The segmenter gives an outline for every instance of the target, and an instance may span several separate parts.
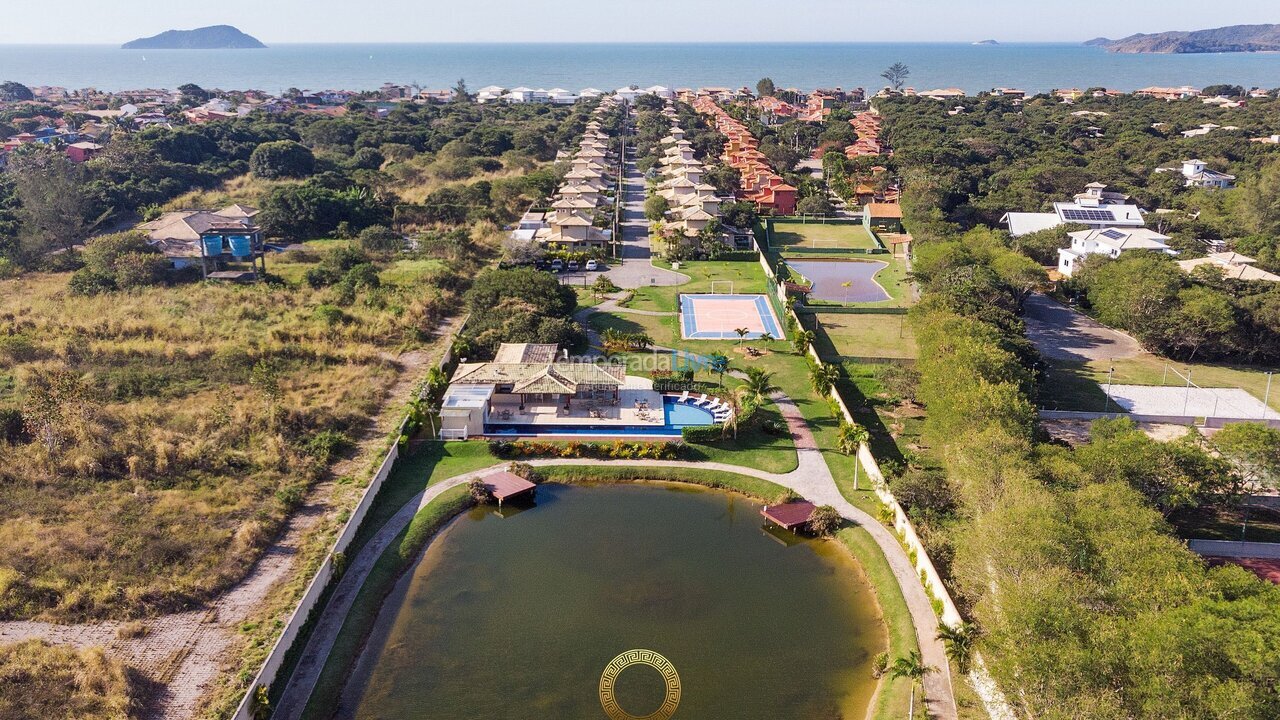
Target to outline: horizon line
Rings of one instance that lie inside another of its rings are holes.
[[[875,41],[855,40],[747,40],[739,41],[723,40],[709,41],[687,40],[668,41],[664,40],[604,40],[600,41],[508,40],[454,40],[442,41],[420,40],[371,40],[367,41],[331,40],[271,41],[255,38],[267,46],[266,48],[145,48],[149,50],[238,50],[269,49],[274,46],[291,45],[536,45],[575,45],[579,46],[602,45],[783,45],[791,44],[810,45],[831,45],[956,44],[989,47],[997,47],[1003,45],[1066,45],[1083,44],[1094,38],[1079,40],[1019,40],[997,41],[997,45],[982,45],[986,40],[879,40]],[[0,42],[0,47],[45,47],[98,46],[123,48],[121,42]]]

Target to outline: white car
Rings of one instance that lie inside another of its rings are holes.
[[[586,271],[596,271],[601,269],[600,263],[596,260],[592,259],[587,261],[585,267]]]

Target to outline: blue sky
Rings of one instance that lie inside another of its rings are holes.
[[[232,24],[270,44],[294,42],[398,42],[747,41],[967,41],[991,38],[1004,41],[1077,41],[1099,36],[1119,37],[1136,32],[1198,29],[1232,24],[1280,22],[1272,3],[1259,0],[1130,0],[1099,5],[1097,12],[1073,11],[1091,5],[1047,0],[730,0],[298,0],[128,0],[119,3],[98,0],[58,0],[56,13],[6,11],[0,27],[0,43],[119,43],[172,28],[186,29],[211,24]]]

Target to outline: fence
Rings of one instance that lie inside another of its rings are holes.
[[[399,457],[399,443],[394,441],[336,539],[330,551],[312,579],[236,710],[232,720],[253,720],[257,688],[271,686],[294,645],[338,571],[335,558],[349,547],[359,530],[382,486],[393,470]],[[437,367],[443,370],[453,362],[453,341],[466,326],[470,316],[464,316],[457,329],[451,336]],[[411,418],[406,414],[398,427],[396,439],[404,435]]]
[[[304,594],[257,674],[233,716],[234,720],[254,720],[256,688],[270,686],[274,681],[290,650],[336,574],[335,557],[346,549],[353,540],[384,482],[391,472],[399,455],[399,443],[393,443],[378,470],[362,495],[360,500]],[[399,435],[403,434],[410,418],[406,417],[399,427]]]
[[[1242,417],[1212,417],[1181,415],[1138,414],[1118,412],[1098,412],[1055,410],[1040,409],[1039,418],[1050,420],[1076,420],[1089,421],[1099,419],[1127,418],[1136,422],[1155,423],[1191,426],[1193,425],[1206,428],[1219,429],[1229,424],[1247,422],[1264,424],[1273,428],[1280,429],[1280,420]]]

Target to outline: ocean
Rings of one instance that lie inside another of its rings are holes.
[[[1077,44],[1009,44],[982,46],[959,43],[800,43],[630,44],[283,44],[263,50],[219,50],[127,51],[104,45],[0,45],[0,80],[15,80],[26,84],[113,90],[176,86],[190,82],[209,88],[262,90],[277,93],[291,87],[316,91],[330,89],[369,90],[390,82],[443,90],[463,77],[472,90],[488,85],[610,90],[629,85],[681,87],[753,86],[760,77],[770,76],[780,88],[863,87],[873,91],[885,84],[878,74],[897,61],[911,67],[908,85],[920,89],[958,87],[972,93],[994,87],[1016,87],[1035,93],[1062,87],[1104,87],[1125,91],[1153,85],[1202,87],[1222,83],[1273,88],[1280,86],[1280,54],[1123,55]]]

